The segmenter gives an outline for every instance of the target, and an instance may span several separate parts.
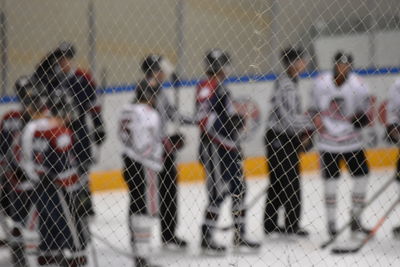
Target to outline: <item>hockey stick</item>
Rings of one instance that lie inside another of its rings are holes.
[[[0,207],[0,226],[5,234],[6,235],[4,239],[0,240],[0,247],[9,245],[8,244],[9,236],[10,231],[6,221],[6,213],[3,208],[4,207]]]
[[[253,198],[245,207],[245,210],[249,210],[248,209],[253,207],[266,193],[268,189],[269,185],[268,185],[255,196]],[[223,232],[228,231],[233,228],[234,228],[235,225],[233,224],[230,225],[222,227],[215,227],[216,230],[223,231]]]
[[[181,82],[179,77],[177,73],[175,72],[171,75],[171,79],[172,87],[174,90],[174,104],[177,111],[177,114],[180,114],[180,101],[179,90],[181,86]],[[181,122],[175,120],[174,124],[175,128],[175,130],[179,132]]]
[[[98,255],[93,240],[92,241],[90,247],[90,248],[92,255],[93,260],[93,264],[95,267],[99,267],[100,266],[98,260]],[[92,238],[93,239],[93,235],[90,229],[90,227],[88,223],[87,226],[87,230],[89,234]]]
[[[384,192],[397,178],[395,175],[394,177],[389,180],[377,191],[375,193],[365,204],[363,208],[359,211],[360,214]],[[337,238],[340,235],[350,226],[351,222],[351,220],[348,221],[348,222],[341,227],[338,231],[336,235],[330,237],[329,240],[328,240],[321,245],[320,248],[323,249],[325,248],[334,242]]]
[[[395,210],[396,206],[400,203],[400,198],[399,198],[392,204],[382,217],[381,217],[373,228],[365,238],[361,241],[359,245],[353,248],[343,248],[337,247],[339,248],[333,248],[332,251],[333,254],[341,254],[356,253],[362,249],[376,234],[378,230],[379,230],[391,213]]]

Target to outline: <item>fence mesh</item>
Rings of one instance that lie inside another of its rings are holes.
[[[398,149],[400,137],[400,50],[400,7],[397,0],[367,1],[363,0],[303,1],[281,0],[120,0],[114,1],[0,0],[0,140],[0,266],[218,266],[393,266],[399,263],[400,212],[397,208],[400,195]]]

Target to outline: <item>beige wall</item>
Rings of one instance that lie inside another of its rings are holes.
[[[298,43],[312,24],[321,19],[341,18],[347,16],[364,16],[374,11],[378,16],[389,12],[400,13],[398,0],[387,0],[379,1],[379,9],[374,9],[375,1],[365,0],[275,0],[279,7],[279,12],[274,14],[271,9],[273,0],[184,0],[185,6],[184,44],[186,49],[182,60],[183,74],[187,77],[197,77],[203,74],[202,60],[205,51],[213,47],[219,47],[227,50],[232,54],[235,72],[239,74],[248,73],[265,73],[278,65],[268,57],[274,51],[271,33],[271,19],[276,15],[277,45],[278,49],[293,43]],[[138,65],[145,54],[155,52],[167,55],[175,63],[177,62],[176,5],[178,0],[93,0],[96,12],[97,32],[97,78],[101,69],[106,67],[109,84],[123,84],[130,83],[141,76]],[[8,22],[9,62],[9,85],[21,74],[30,73],[41,58],[62,40],[68,40],[75,43],[79,51],[77,63],[84,67],[88,67],[87,20],[87,7],[90,0],[0,0],[1,9],[5,11]]]

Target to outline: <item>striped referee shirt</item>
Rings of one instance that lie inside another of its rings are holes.
[[[298,81],[289,77],[285,71],[276,79],[274,86],[274,91],[271,100],[272,109],[267,124],[267,129],[272,129],[278,132],[285,132],[290,135],[295,135],[313,128],[312,122],[308,116],[304,114],[298,87]]]

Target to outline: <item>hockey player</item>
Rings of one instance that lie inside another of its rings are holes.
[[[207,53],[205,60],[206,68],[207,80],[200,83],[197,88],[196,105],[197,109],[196,113],[201,132],[200,159],[206,171],[207,177],[207,183],[208,201],[201,230],[201,247],[205,252],[218,253],[225,252],[226,248],[225,246],[217,244],[214,238],[214,229],[218,219],[221,205],[228,195],[231,197],[233,202],[232,207],[232,214],[235,226],[233,243],[236,248],[245,248],[255,249],[259,248],[260,244],[250,241],[246,238],[244,201],[246,192],[246,185],[242,167],[242,154],[239,139],[239,133],[243,127],[244,123],[244,118],[235,112],[232,102],[232,97],[231,93],[224,83],[227,76],[230,65],[230,58],[228,54],[218,49],[214,49]]]
[[[20,97],[21,107],[17,109],[8,111],[7,113],[2,116],[0,127],[0,172],[1,187],[0,196],[1,200],[0,202],[2,209],[6,214],[10,215],[10,198],[11,186],[8,182],[8,180],[5,176],[6,172],[9,168],[9,162],[7,159],[7,153],[8,155],[12,145],[15,138],[20,132],[24,126],[26,121],[28,121],[30,116],[27,108],[29,105],[28,101],[23,101],[28,98],[21,99],[20,91],[26,91],[20,88],[26,88],[26,86],[29,82],[29,78],[24,76],[16,80],[15,86],[17,93]]]
[[[334,67],[333,72],[322,73],[315,80],[311,98],[312,104],[310,111],[314,121],[318,134],[317,144],[321,160],[322,175],[324,179],[325,203],[327,212],[328,230],[329,235],[334,236],[337,232],[336,224],[337,190],[340,173],[339,162],[344,160],[354,181],[352,193],[351,230],[353,234],[370,232],[361,225],[361,213],[364,203],[367,189],[369,169],[363,147],[361,129],[371,123],[368,114],[370,107],[370,96],[366,84],[355,74],[351,72],[353,59],[350,54],[339,52],[334,57]]]
[[[397,79],[394,83],[389,90],[388,94],[387,111],[387,115],[386,128],[388,139],[392,144],[398,145],[400,141],[400,79]],[[397,161],[396,174],[398,185],[399,196],[400,194],[400,156]],[[395,237],[400,238],[400,226],[396,226],[393,230]]]
[[[72,99],[73,107],[73,116],[71,124],[75,139],[74,150],[77,157],[81,179],[83,187],[79,194],[82,204],[79,212],[90,215],[94,215],[94,211],[92,203],[88,176],[90,168],[94,161],[92,149],[93,143],[98,146],[102,144],[106,137],[103,120],[101,114],[101,107],[97,101],[95,81],[89,73],[81,69],[75,69],[72,64],[72,60],[76,54],[76,50],[72,44],[63,42],[43,60],[38,66],[35,72],[34,76],[40,83],[44,85],[48,93],[50,93],[55,90],[66,90]],[[94,130],[90,131],[87,121],[90,116]]]
[[[33,201],[34,197],[33,186],[27,179],[20,166],[21,155],[20,138],[21,131],[28,122],[42,112],[44,112],[45,106],[40,96],[39,92],[28,76],[22,76],[16,81],[15,86],[16,92],[21,104],[21,109],[8,112],[3,118],[1,132],[1,141],[2,167],[4,171],[4,192],[8,201],[8,206],[4,207],[13,222],[13,226],[10,230],[8,241],[11,249],[12,262],[14,266],[22,267],[27,265],[24,250],[24,245],[22,235],[22,228],[28,225],[35,225]]]
[[[37,261],[39,266],[59,265],[69,267],[84,266],[87,260],[84,254],[86,243],[86,234],[82,219],[77,213],[75,198],[75,191],[80,188],[78,171],[73,150],[74,143],[73,138],[73,133],[68,127],[70,121],[72,108],[64,91],[59,90],[52,92],[47,103],[50,113],[43,112],[35,119],[30,121],[23,130],[21,137],[21,166],[30,183],[34,185],[35,199],[35,206],[39,215],[39,231],[40,235],[39,254]]]
[[[176,165],[176,152],[184,146],[184,137],[179,133],[169,136],[166,129],[168,121],[174,121],[180,123],[189,124],[193,123],[191,119],[181,115],[178,111],[176,107],[171,104],[166,94],[162,89],[162,83],[169,77],[172,72],[172,67],[168,60],[162,56],[156,55],[148,55],[142,63],[141,68],[145,76],[143,80],[138,85],[136,90],[138,95],[149,95],[148,91],[154,94],[155,107],[161,117],[161,135],[163,139],[164,148],[163,157],[163,169],[159,175],[159,199],[160,205],[159,210],[161,222],[161,238],[163,245],[167,247],[184,248],[187,246],[187,242],[176,235],[176,228],[178,223],[177,182],[178,175]]]
[[[308,232],[299,226],[300,222],[302,204],[300,174],[300,159],[299,161],[300,152],[306,148],[306,144],[310,142],[310,137],[309,133],[313,128],[312,122],[302,111],[302,106],[298,84],[299,74],[305,70],[306,66],[306,62],[304,58],[304,53],[302,49],[288,48],[281,52],[281,60],[285,71],[281,73],[275,83],[275,87],[272,97],[272,110],[267,123],[267,129],[265,137],[266,152],[270,171],[270,185],[268,189],[264,217],[264,233],[269,234],[276,232],[279,233],[294,234],[303,237],[308,236]],[[285,211],[285,227],[278,227],[278,212],[282,206]]]
[[[125,105],[122,109],[119,121],[119,136],[123,146],[123,152],[122,156],[124,164],[123,172],[123,176],[128,186],[130,203],[129,204],[129,227],[131,234],[131,242],[135,256],[136,266],[152,266],[147,262],[146,258],[149,251],[149,245],[152,234],[152,228],[151,217],[157,214],[158,197],[157,194],[157,173],[161,171],[163,166],[163,147],[161,135],[161,121],[160,114],[155,110],[156,98],[156,92],[149,89],[144,91],[138,91],[135,102],[130,104]]]

